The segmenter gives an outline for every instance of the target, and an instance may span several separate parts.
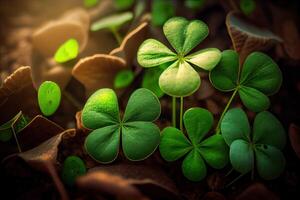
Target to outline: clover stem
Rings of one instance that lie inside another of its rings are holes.
[[[234,170],[232,167],[231,170],[228,172],[227,173],[225,176],[226,177],[230,175]]]
[[[111,31],[118,43],[118,45],[121,45],[122,41],[122,37],[121,36],[116,28],[112,28]]]
[[[173,127],[177,128],[176,127],[176,97],[172,97],[172,123]]]
[[[220,133],[220,126],[222,121],[225,114],[229,108],[233,100],[237,93],[238,89],[238,88],[237,86],[233,93],[228,102],[227,103],[227,104],[222,113],[218,122],[216,129],[215,128],[216,134],[218,134]]]
[[[183,118],[183,97],[180,97],[180,129],[182,132],[183,128],[183,122],[182,124]]]
[[[243,174],[241,174],[236,178],[228,184],[224,187],[227,188],[237,181],[245,175],[245,173]]]
[[[11,129],[12,128],[13,133],[18,149],[19,153],[23,152],[22,151],[19,143],[17,137],[14,127],[12,125]]]

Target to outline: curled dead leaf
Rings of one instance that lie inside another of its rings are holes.
[[[292,147],[296,154],[299,159],[300,159],[300,129],[297,125],[293,124],[292,123],[289,127],[289,137],[291,144]]]
[[[300,49],[300,37],[299,32],[297,28],[297,26],[294,21],[290,20],[287,20],[283,22],[282,27],[282,36],[284,40],[284,43],[283,43],[285,50],[289,56],[293,59],[298,60],[300,59],[300,53],[299,55]]]

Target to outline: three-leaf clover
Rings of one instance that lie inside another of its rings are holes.
[[[221,54],[219,50],[215,48],[208,48],[189,54],[189,52],[207,37],[209,31],[207,25],[203,22],[199,20],[195,20],[189,21],[181,17],[173,17],[166,22],[163,27],[163,31],[166,37],[172,46],[176,51],[176,53],[173,52],[160,42],[154,39],[148,39],[142,43],[137,54],[137,59],[140,65],[147,68],[161,65],[165,63],[169,63],[169,67],[162,73],[159,79],[159,84],[163,92],[171,96],[178,97],[182,97],[190,95],[198,89],[200,85],[200,79],[199,75],[191,65],[194,65],[206,70],[210,70],[214,68],[221,58]]]
[[[255,168],[255,164],[259,175],[263,178],[267,180],[273,179],[279,176],[283,170],[285,165],[285,158],[281,151],[285,145],[286,141],[284,129],[281,124],[270,112],[266,111],[261,112],[256,115],[253,125],[253,130],[251,135],[250,126],[246,114],[241,108],[235,108],[228,111],[225,115],[221,123],[221,131],[225,141],[230,147],[230,160],[234,169],[243,174],[247,173]]]
[[[282,80],[282,75],[280,70],[276,63],[268,56],[266,54],[259,52],[254,52],[249,55],[244,62],[243,67],[239,68],[239,60],[238,55],[235,51],[231,50],[226,50],[222,52],[222,57],[220,62],[210,73],[210,80],[214,87],[221,91],[227,92],[230,91],[234,91],[234,95],[238,92],[242,102],[249,109],[255,112],[259,112],[265,110],[269,107],[270,103],[268,96],[273,94],[277,92],[281,86]]]
[[[191,108],[184,113],[184,124],[187,132],[188,138],[179,130],[172,127],[168,127],[163,130],[162,133],[159,149],[162,156],[166,161],[174,161],[184,156],[185,156],[182,165],[182,170],[185,177],[192,181],[201,181],[206,175],[207,171],[205,162],[213,168],[220,169],[226,165],[228,161],[228,148],[222,136],[218,134],[211,136],[204,140],[204,137],[213,126],[213,116],[208,110],[200,108]]]
[[[152,121],[156,120],[159,116],[161,111],[159,99],[149,90],[142,88],[135,91],[130,97],[122,120],[120,117],[118,102],[116,94],[113,90],[105,88],[97,91],[89,98],[84,107],[82,113],[82,121],[84,126],[93,130],[87,137],[85,141],[85,149],[92,158],[101,163],[109,163],[113,161],[117,158],[121,140],[124,156],[130,160],[137,161],[145,159],[153,153],[159,144],[160,138],[160,130]]]
[[[44,81],[40,86],[38,90],[38,102],[41,112],[46,116],[50,116],[55,113],[55,112],[58,108],[60,104],[61,98],[61,92],[60,88],[55,82],[49,81]]]

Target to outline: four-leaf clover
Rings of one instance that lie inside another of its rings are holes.
[[[166,22],[163,27],[163,31],[166,37],[172,46],[176,51],[176,53],[173,52],[162,43],[154,39],[149,39],[143,42],[138,51],[137,55],[137,59],[140,65],[147,68],[161,65],[165,63],[169,63],[169,67],[162,73],[159,79],[159,84],[163,92],[171,96],[178,97],[182,97],[187,96],[195,92],[200,87],[200,79],[199,75],[191,65],[194,65],[206,70],[210,70],[214,68],[221,58],[221,54],[219,50],[215,48],[209,48],[198,51],[188,55],[187,54],[203,40],[207,37],[209,31],[207,25],[203,22],[199,20],[195,20],[189,21],[181,17],[173,17]]]
[[[192,181],[200,181],[206,176],[207,170],[204,160],[211,166],[214,168],[219,169],[223,168],[228,162],[228,148],[222,136],[218,134],[211,136],[204,140],[204,137],[213,126],[213,116],[208,110],[200,108],[191,108],[184,113],[184,124],[187,132],[188,138],[179,130],[172,127],[168,127],[163,130],[162,133],[159,149],[162,156],[166,161],[174,161],[184,156],[185,156],[182,165],[182,170],[185,177]]]
[[[285,165],[285,159],[281,151],[285,145],[286,140],[284,129],[279,121],[268,111],[264,111],[257,114],[254,121],[252,134],[250,134],[250,126],[245,112],[239,108],[235,108],[228,111],[225,115],[221,123],[221,131],[225,141],[230,147],[230,160],[234,169],[243,174],[247,173],[252,170],[254,170],[255,164],[259,175],[266,180],[277,178],[283,170]]]
[[[120,142],[122,139],[122,147],[124,155],[130,160],[135,161],[144,159],[153,153],[159,144],[160,138],[160,130],[152,121],[156,120],[159,116],[161,111],[159,99],[149,90],[143,88],[135,91],[130,97],[122,120],[121,121],[117,97],[113,90],[105,88],[97,91],[89,98],[84,107],[82,113],[82,121],[84,126],[93,130],[87,137],[85,141],[85,149],[92,158],[101,163],[109,163],[113,161],[117,158],[119,150]]]
[[[277,92],[281,86],[282,80],[282,75],[280,70],[276,63],[268,56],[266,54],[259,52],[254,52],[249,55],[246,59],[240,71],[239,66],[239,59],[238,55],[235,51],[231,50],[226,50],[222,52],[222,57],[220,62],[210,73],[210,78],[211,82],[218,90],[226,92],[230,91],[234,91],[234,95],[238,92],[242,102],[249,109],[255,112],[259,112],[265,110],[269,107],[270,103],[268,96],[273,94]]]

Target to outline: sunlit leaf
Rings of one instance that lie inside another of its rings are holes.
[[[134,73],[130,70],[124,70],[119,72],[118,72],[114,80],[114,88],[118,89],[123,88],[124,88],[130,85],[134,79]]]
[[[54,56],[55,61],[58,63],[63,63],[71,60],[76,58],[79,52],[79,45],[76,39],[69,39],[60,46],[56,52]]]
[[[59,87],[56,83],[49,81],[44,81],[40,86],[38,90],[38,101],[41,112],[46,116],[50,116],[55,113],[55,112],[58,108],[60,104],[61,98],[61,92]]]
[[[112,15],[102,18],[91,25],[91,31],[98,31],[104,29],[118,29],[124,24],[132,20],[133,18],[133,14],[130,12],[123,12],[125,13],[121,13]]]

